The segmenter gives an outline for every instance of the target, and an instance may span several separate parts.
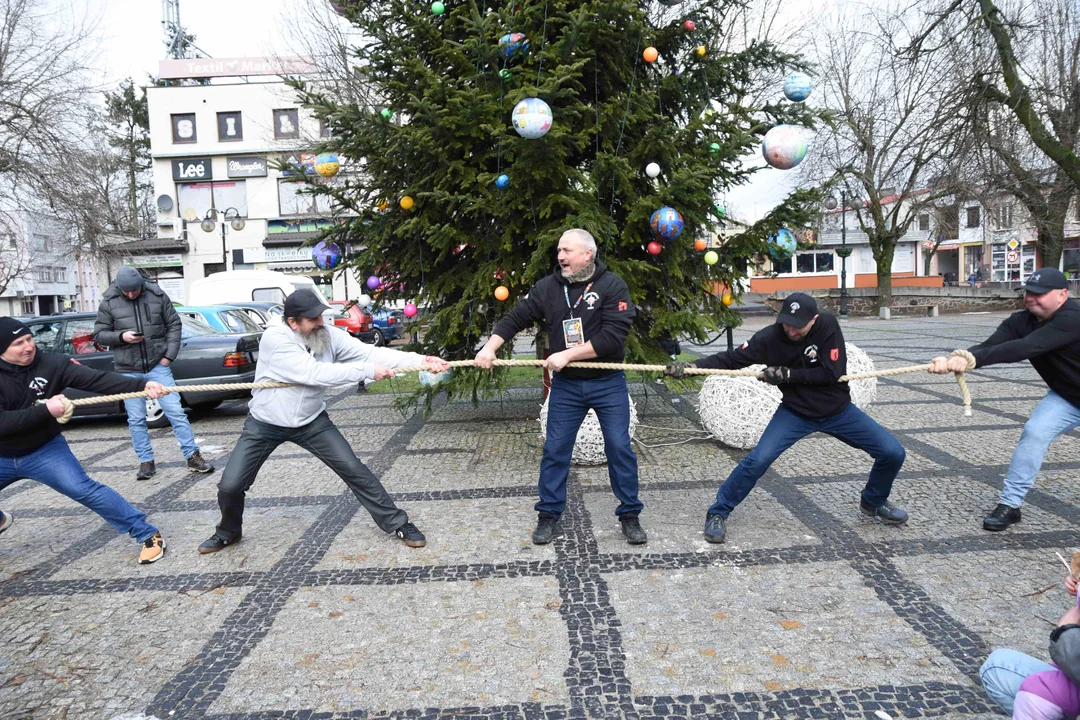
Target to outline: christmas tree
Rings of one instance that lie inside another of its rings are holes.
[[[758,149],[762,134],[780,122],[813,127],[814,111],[782,100],[753,105],[751,88],[759,79],[802,67],[800,59],[766,43],[752,43],[737,52],[720,52],[725,7],[738,1],[680,4],[678,11],[647,2],[520,0],[497,6],[472,0],[441,0],[427,6],[395,0],[340,0],[333,5],[368,39],[354,49],[357,74],[385,104],[373,108],[344,103],[315,88],[295,83],[303,101],[334,133],[316,150],[335,153],[360,167],[338,183],[314,186],[313,192],[331,195],[341,220],[323,239],[355,248],[347,263],[384,279],[380,297],[428,305],[424,350],[454,358],[471,358],[496,320],[540,278],[554,269],[557,239],[567,228],[583,227],[597,238],[599,259],[628,284],[639,313],[628,346],[628,360],[657,361],[665,357],[656,340],[686,335],[699,341],[718,328],[740,322],[715,293],[717,288],[734,288],[777,229],[807,225],[820,199],[815,191],[797,191],[762,221],[741,227],[727,219],[716,198],[753,172],[742,159]],[[677,237],[656,238],[649,219],[662,207],[675,208],[685,224]],[[701,241],[719,232],[726,238],[707,264]],[[500,286],[509,291],[507,300],[496,299]],[[535,115],[514,112],[520,102]]]

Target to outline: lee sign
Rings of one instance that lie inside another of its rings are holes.
[[[212,179],[212,169],[210,157],[204,157],[202,158],[194,158],[174,159],[172,162],[172,175],[174,180],[179,181],[194,181]]]

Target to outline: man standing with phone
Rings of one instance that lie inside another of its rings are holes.
[[[156,284],[147,282],[134,267],[124,266],[119,269],[115,281],[103,294],[94,327],[94,339],[98,344],[110,347],[114,354],[114,370],[131,377],[155,381],[165,386],[176,386],[170,366],[180,351],[182,322],[167,294]],[[187,461],[188,470],[201,473],[211,473],[215,469],[203,459],[178,394],[172,393],[157,400],[170,422]],[[143,399],[125,400],[134,448],[140,462],[136,480],[147,480],[156,473],[153,448],[151,444],[146,421],[146,405]]]

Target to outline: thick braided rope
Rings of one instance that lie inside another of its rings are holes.
[[[291,387],[289,383],[271,382],[216,384],[165,387],[168,392],[202,392]],[[63,424],[69,421],[75,407],[111,403],[123,400],[147,397],[145,391],[133,392],[71,400],[64,397],[65,412],[57,421]],[[667,366],[662,365],[573,361],[567,367],[594,369],[653,372],[663,372]],[[925,364],[841,376],[838,382],[890,376],[928,370],[932,366]],[[971,416],[971,398],[964,377],[964,372],[974,369],[976,364],[975,358],[966,349],[953,350],[952,355],[966,358],[968,364],[966,370],[954,374],[962,393],[965,416]],[[685,368],[686,375],[711,375],[764,378],[764,373],[752,370],[735,370],[692,368]],[[516,360],[495,359],[492,364],[497,367],[542,367],[545,361],[538,359]],[[424,365],[394,368],[396,372],[408,373],[428,370]],[[448,361],[450,367],[475,367],[475,360]]]

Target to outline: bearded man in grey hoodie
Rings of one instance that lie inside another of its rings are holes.
[[[282,443],[293,442],[313,454],[340,476],[383,531],[394,534],[410,547],[424,547],[426,538],[393,501],[375,475],[360,460],[328,416],[324,396],[326,388],[393,377],[395,367],[423,365],[432,372],[443,372],[451,367],[439,358],[371,346],[323,323],[322,313],[330,308],[312,290],[297,290],[287,298],[284,307],[285,323],[267,328],[261,339],[255,381],[291,383],[292,387],[253,390],[243,431],[217,486],[221,519],[213,535],[197,548],[201,554],[215,553],[241,540],[245,497],[266,458]]]

